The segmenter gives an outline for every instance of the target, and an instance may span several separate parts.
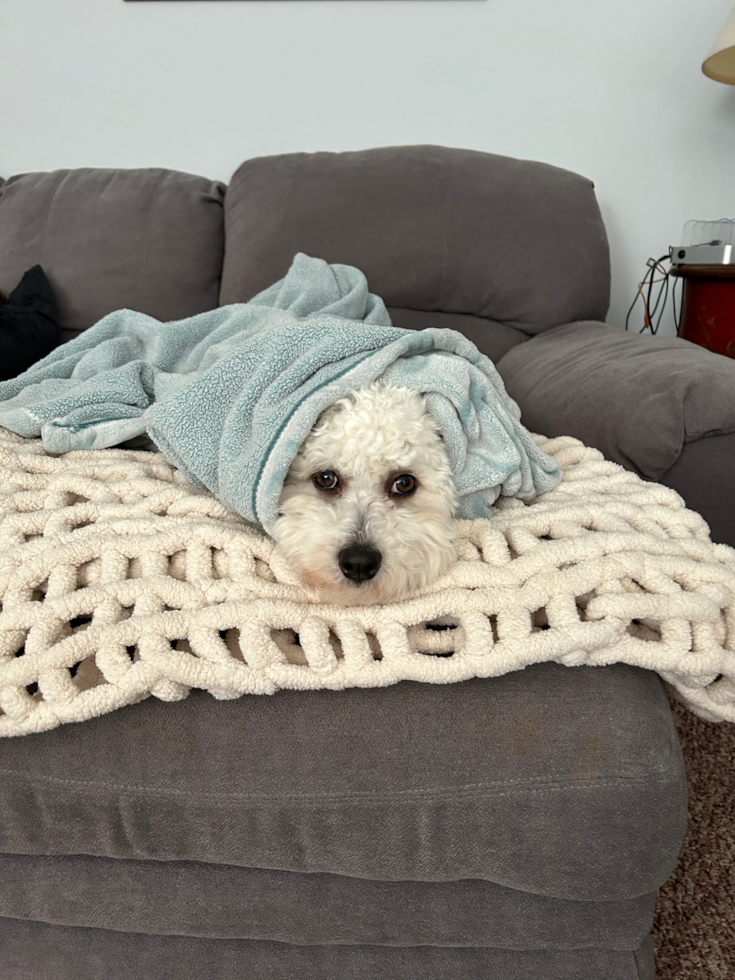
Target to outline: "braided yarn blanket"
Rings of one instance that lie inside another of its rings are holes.
[[[194,686],[223,699],[280,690],[387,686],[405,679],[439,684],[498,675],[546,660],[573,666],[623,662],[658,671],[695,713],[709,720],[735,720],[735,549],[711,543],[706,525],[671,489],[643,481],[572,438],[533,437],[540,449],[556,457],[564,477],[558,487],[531,500],[500,498],[492,518],[457,522],[457,563],[428,590],[400,603],[378,607],[341,607],[311,602],[264,531],[231,513],[207,491],[191,484],[160,454],[111,449],[74,451],[58,458],[45,453],[40,442],[0,431],[0,736],[23,735],[94,717],[154,695],[163,700],[183,699]]]

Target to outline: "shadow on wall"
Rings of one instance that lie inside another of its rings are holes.
[[[613,282],[633,282],[636,272],[630,252],[629,244],[624,237],[623,231],[618,221],[618,217],[615,207],[610,203],[602,198],[596,187],[598,203],[606,229],[610,250],[611,275]],[[612,325],[620,327],[624,326],[627,307],[625,297],[618,294],[613,289],[611,297],[611,303],[606,316],[606,322]]]

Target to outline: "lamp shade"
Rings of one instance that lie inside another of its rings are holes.
[[[725,83],[735,85],[735,8],[728,18],[713,45],[702,66],[702,71],[712,79]]]

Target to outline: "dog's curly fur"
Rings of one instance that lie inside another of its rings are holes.
[[[410,390],[375,381],[337,402],[322,414],[291,465],[284,484],[274,538],[306,588],[325,601],[347,604],[384,603],[399,600],[433,582],[456,559],[452,519],[456,505],[455,489],[443,438],[427,410],[422,396]],[[356,546],[379,552],[380,565],[374,577],[359,581],[350,580],[344,569],[344,550]],[[335,487],[321,487],[318,481],[327,484],[336,480]]]

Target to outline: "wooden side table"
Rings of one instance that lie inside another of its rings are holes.
[[[683,265],[673,267],[670,274],[683,279],[683,291],[678,336],[700,345],[714,352],[735,358],[735,265],[688,266]]]

